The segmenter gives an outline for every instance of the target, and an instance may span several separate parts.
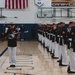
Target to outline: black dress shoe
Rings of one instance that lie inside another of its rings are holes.
[[[15,65],[10,65],[10,67],[15,67]]]
[[[67,72],[70,73],[75,73],[74,71],[70,71],[70,66],[68,66]]]
[[[51,49],[50,54],[52,54],[52,50]]]
[[[58,57],[55,57],[54,54],[54,52],[51,57],[54,59],[58,59]]]
[[[59,64],[59,66],[66,66],[68,65]]]
[[[47,52],[49,52],[49,48],[47,46]]]
[[[69,73],[75,73],[74,71],[66,71]]]
[[[57,60],[57,62],[60,62],[60,60]]]
[[[67,72],[71,71],[70,70],[70,66],[68,66]]]
[[[58,59],[58,57],[51,57],[54,59]]]

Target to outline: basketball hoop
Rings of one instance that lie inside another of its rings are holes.
[[[46,26],[47,17],[47,14],[43,14],[44,17],[43,22]]]
[[[47,16],[47,14],[44,14],[45,19]]]

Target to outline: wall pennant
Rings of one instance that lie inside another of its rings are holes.
[[[44,4],[44,0],[35,0],[35,4],[38,6],[42,6]]]

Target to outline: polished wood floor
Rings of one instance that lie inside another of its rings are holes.
[[[45,48],[43,48],[43,47],[39,42],[35,41],[26,41],[22,42],[18,42],[17,52],[16,67],[14,68],[10,68],[9,65],[10,65],[9,62],[8,51],[6,51],[4,55],[0,57],[0,75],[75,75],[73,74],[68,74],[67,71],[67,67],[61,67],[59,66],[57,61],[56,59],[52,59],[50,54],[48,53],[47,52]],[[0,45],[0,52],[2,52],[7,46],[6,42],[1,42]]]

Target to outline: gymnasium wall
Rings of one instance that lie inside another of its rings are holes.
[[[19,23],[15,23],[15,27],[19,26],[19,28],[22,24],[23,26],[25,31],[29,31],[28,32],[24,34],[25,35],[21,37],[24,38],[26,40],[31,40],[32,38],[32,31],[31,31],[34,26],[36,31],[34,32],[36,33],[35,38],[37,41],[38,35],[37,34],[38,24],[32,24],[34,23],[30,24]],[[0,38],[2,37],[2,33],[3,25],[5,24],[0,24]],[[6,24],[6,26],[8,25],[10,24]]]
[[[30,33],[32,27],[35,26],[36,28],[36,38],[37,40],[37,35],[38,23],[51,23],[56,22],[57,23],[62,21],[66,23],[68,23],[70,21],[75,21],[75,19],[70,19],[72,18],[68,19],[70,18],[56,18],[58,19],[50,18],[37,18],[37,13],[38,7],[35,5],[34,0],[29,0],[29,5],[27,9],[23,10],[9,10],[3,9],[2,14],[3,15],[9,17],[19,17],[17,18],[8,18],[0,19],[0,37],[1,39],[2,28],[4,23],[7,24],[11,23],[12,22],[17,26],[18,25],[22,25],[23,24],[25,28],[25,29],[29,31],[29,33],[26,33],[25,35],[25,39],[31,39],[31,33]],[[51,2],[50,1],[52,0],[44,0],[44,5],[41,7],[51,7]],[[75,11],[74,9],[73,11]]]
[[[11,23],[9,22],[18,23],[22,24],[21,23],[27,24],[31,24],[34,23],[32,24],[38,23],[36,24],[41,23],[51,23],[56,22],[57,23],[63,21],[67,23],[70,21],[74,21],[74,19],[70,18],[64,18],[66,19],[62,18],[56,18],[58,19],[46,18],[48,19],[41,18],[37,18],[37,11],[38,7],[35,5],[34,0],[29,0],[29,7],[27,9],[23,10],[7,10],[3,9],[3,15],[9,17],[19,17],[17,18],[10,18],[0,19],[0,23]],[[41,7],[51,7],[51,0],[44,0],[44,5]],[[75,11],[74,9],[73,11]]]
[[[38,7],[35,5],[34,0],[29,0],[29,5],[27,9],[23,10],[5,10],[4,8],[3,12],[3,16],[4,15],[8,17],[16,17],[14,16],[19,17],[17,19],[13,18],[5,18],[7,19],[0,20],[0,23],[6,23],[4,22],[8,23],[12,22],[17,23],[40,23],[41,22],[40,19],[37,18],[37,11]],[[44,0],[44,4],[45,3],[43,7],[50,7],[51,6],[50,1],[51,0]]]

